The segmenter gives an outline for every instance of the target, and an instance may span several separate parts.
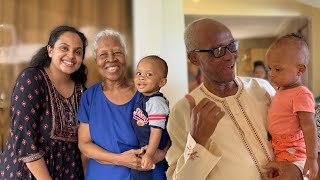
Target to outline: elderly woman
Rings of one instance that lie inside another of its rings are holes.
[[[127,51],[125,43],[122,37],[119,33],[112,30],[105,30],[97,34],[93,45],[95,58],[99,72],[103,78],[103,82],[91,86],[83,95],[80,102],[77,118],[80,122],[79,133],[79,147],[83,154],[89,158],[87,166],[86,179],[101,179],[124,180],[131,180],[130,169],[142,170],[151,170],[141,168],[141,159],[139,156],[144,152],[138,148],[138,142],[130,121],[132,117],[133,109],[134,104],[140,99],[141,95],[135,88],[133,82],[126,77],[126,57]],[[161,162],[164,158],[166,150],[158,150],[156,154],[156,162]]]

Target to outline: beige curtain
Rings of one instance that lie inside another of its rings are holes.
[[[55,27],[62,24],[67,24],[79,28],[83,26],[93,26],[99,29],[108,27],[118,30],[127,36],[127,39],[131,41],[131,37],[132,25],[130,16],[131,16],[131,0],[0,0],[0,10],[1,23],[9,24],[13,24],[16,28],[19,42],[31,43],[34,42],[45,42],[48,38],[48,33]]]

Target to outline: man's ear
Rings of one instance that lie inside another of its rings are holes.
[[[164,86],[167,82],[167,78],[164,78],[160,80],[159,85],[160,88]]]
[[[52,58],[52,52],[53,50],[51,46],[49,45],[47,45],[48,56],[51,58]]]
[[[297,66],[298,70],[298,75],[300,76],[305,72],[307,68],[305,64],[298,64],[298,68]]]
[[[191,63],[197,66],[199,66],[199,63],[198,58],[196,53],[192,52],[188,52],[187,55],[188,58]]]

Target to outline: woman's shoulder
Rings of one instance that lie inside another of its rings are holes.
[[[40,68],[29,67],[25,69],[18,75],[17,80],[17,81],[24,80],[24,79],[34,81],[32,80],[40,81],[44,80],[43,76],[42,69]]]
[[[31,67],[27,67],[27,68],[23,70],[20,74],[20,75],[25,76],[31,76],[38,75],[42,75],[41,70],[43,69],[39,68]]]
[[[95,91],[100,88],[101,88],[101,83],[99,82],[97,83],[96,83],[88,87],[86,91]]]
[[[100,89],[101,91],[101,83],[96,83],[92,85],[87,88],[84,92],[82,96],[94,96]]]
[[[47,85],[45,79],[44,75],[39,68],[26,68],[19,74],[15,82],[13,95],[14,94],[20,94],[21,96],[21,93],[27,96],[30,93],[39,93],[41,94],[46,92]]]

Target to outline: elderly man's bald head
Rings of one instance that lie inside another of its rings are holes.
[[[226,31],[231,33],[229,29],[223,24],[215,20],[208,18],[203,18],[205,19],[200,19],[193,22],[186,27],[184,35],[185,44],[186,46],[187,52],[189,52],[197,48],[199,48],[199,42],[203,40],[199,35],[202,35],[206,33],[215,34],[219,35],[217,34],[220,32]],[[205,34],[204,36],[201,37],[205,37]]]

